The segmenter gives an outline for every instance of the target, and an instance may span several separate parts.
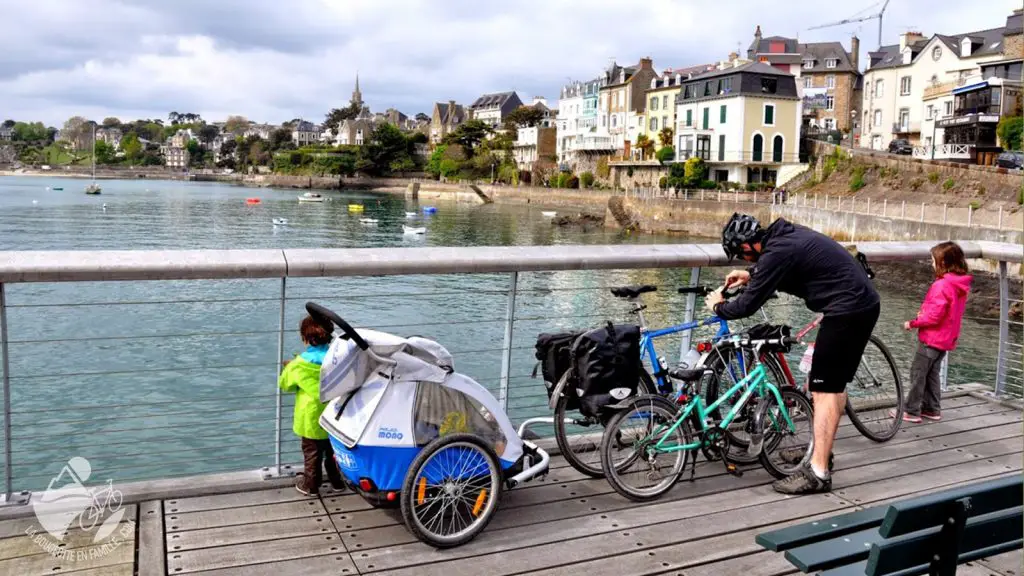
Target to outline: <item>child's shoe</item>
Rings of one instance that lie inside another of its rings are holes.
[[[922,411],[921,416],[922,418],[927,419],[931,421],[940,421],[942,418],[940,413],[934,413]]]
[[[904,412],[902,416],[902,421],[910,423],[921,423],[922,421],[921,417],[919,416]],[[894,409],[889,411],[889,416],[895,419],[896,415],[896,410]]]

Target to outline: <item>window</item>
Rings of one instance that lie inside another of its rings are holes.
[[[880,110],[875,110],[874,113],[874,119],[873,124],[876,128],[877,127],[881,126],[882,122],[882,111]]]
[[[931,86],[935,86],[939,84],[939,79],[937,74],[933,74],[930,79],[930,82]]]
[[[686,109],[686,117],[685,126],[690,127],[688,126],[692,126],[692,109],[688,109],[687,111]]]
[[[752,161],[757,162],[762,161],[763,153],[763,138],[760,134],[756,134],[753,136],[752,151]]]
[[[772,161],[777,163],[782,162],[783,156],[784,138],[780,135],[776,135],[773,139]]]
[[[775,106],[767,103],[764,107],[764,125],[770,126],[774,125],[774,120]]]
[[[814,65],[814,60],[812,59],[806,59],[804,60],[803,61],[803,69],[813,69]]]
[[[669,128],[670,126],[669,121],[667,116],[662,116],[661,121],[661,125],[663,129],[665,128]]]
[[[688,99],[692,97],[692,86],[687,84],[684,88],[683,95],[683,100]]]
[[[830,95],[826,95],[826,110],[830,111],[834,110],[834,96]]]
[[[835,75],[828,75],[826,78],[826,88],[830,89],[835,88],[835,82],[836,78]]]
[[[724,124],[726,123],[727,113],[727,106],[725,105],[721,105],[720,108],[720,123]]]
[[[709,129],[709,112],[710,108],[706,106],[703,110],[703,129],[705,130]]]
[[[831,59],[827,59],[825,60],[826,68],[833,69],[837,67],[838,60],[833,58]]]
[[[669,106],[668,99],[668,95],[664,95],[662,98],[662,109],[668,110]]]
[[[906,96],[911,94],[911,76],[903,76],[900,80],[900,95]]]
[[[712,86],[712,82],[705,82],[704,85],[704,96],[709,96],[712,94],[711,90]]]
[[[945,101],[945,106],[944,115],[947,116],[951,116],[953,112],[953,102],[951,101],[947,101],[946,103]]]
[[[762,93],[776,94],[777,90],[777,78],[761,77],[761,89]]]
[[[657,118],[653,117],[650,120],[649,127],[650,125],[650,130],[653,131],[657,130],[658,123]]]
[[[874,96],[877,98],[884,96],[884,81],[880,79],[876,80],[874,88]]]
[[[813,87],[813,81],[812,77],[808,76],[804,78],[804,88],[808,88],[808,89]]]
[[[721,86],[722,93],[730,93],[731,91],[732,77],[722,79]]]
[[[942,54],[942,50],[941,46],[935,46],[932,51],[932,56],[933,60],[937,61],[941,58]]]
[[[908,108],[901,108],[899,111],[899,128],[901,132],[909,132],[909,116],[910,112]]]
[[[719,135],[718,146],[718,153],[717,155],[718,161],[724,161],[725,157],[725,140],[726,136],[724,135]]]
[[[934,106],[932,105],[928,105],[926,111],[926,119],[928,120],[932,120],[934,116]]]
[[[658,108],[658,98],[655,96],[650,99],[650,109],[653,110],[657,110]]]
[[[617,125],[617,117],[616,115],[612,115],[611,120],[611,127],[616,127]]]

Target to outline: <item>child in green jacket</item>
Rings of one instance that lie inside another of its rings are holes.
[[[300,334],[307,349],[287,363],[279,378],[279,386],[284,392],[296,392],[293,431],[300,437],[304,461],[304,473],[296,482],[296,489],[305,496],[317,495],[322,479],[322,468],[326,469],[328,480],[335,490],[344,490],[344,483],[335,461],[328,434],[319,424],[319,417],[327,405],[320,402],[320,369],[331,340],[331,327],[318,323],[313,317],[307,316],[300,322]]]

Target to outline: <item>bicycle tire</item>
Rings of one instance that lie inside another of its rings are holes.
[[[673,487],[681,474],[686,468],[689,458],[696,458],[696,451],[680,451],[668,453],[676,455],[677,461],[668,475],[652,489],[640,490],[627,485],[621,478],[631,466],[641,461],[638,455],[627,458],[629,466],[623,465],[616,466],[613,457],[613,449],[621,444],[619,434],[613,433],[635,410],[659,415],[668,422],[672,422],[679,412],[679,406],[670,400],[661,396],[652,394],[636,398],[624,409],[616,413],[609,421],[602,439],[601,448],[601,461],[603,470],[610,470],[605,476],[609,483],[617,493],[630,500],[638,502],[645,502],[658,498]],[[693,443],[693,434],[689,420],[684,420],[674,432],[681,434],[685,444]],[[678,462],[678,454],[682,454],[682,463]],[[647,472],[646,476],[650,477],[651,472]]]
[[[809,441],[802,454],[800,461],[784,467],[772,460],[772,456],[777,450],[784,435],[776,432],[762,430],[764,446],[758,455],[758,459],[763,467],[775,478],[782,479],[792,474],[808,462],[813,452],[814,445],[813,424],[813,405],[806,395],[791,386],[780,390],[781,397],[785,408],[792,418],[792,412],[788,406],[797,404],[806,416],[809,433]],[[768,419],[768,409],[778,405],[773,395],[769,394],[767,398],[762,399],[757,406],[757,414],[754,420],[762,426],[772,421]]]
[[[557,401],[554,416],[554,430],[556,443],[560,452],[570,466],[582,474],[592,478],[604,478],[604,472],[601,466],[600,447],[604,429],[600,422],[588,417],[586,426],[593,426],[600,429],[599,432],[591,432],[587,434],[602,434],[592,441],[582,446],[592,446],[593,456],[589,459],[582,457],[573,446],[569,439],[565,423],[568,398],[564,391]],[[637,396],[649,394],[655,389],[653,380],[646,370],[641,369],[637,392]]]
[[[893,379],[895,390],[885,395],[887,400],[894,396],[896,404],[895,408],[895,417],[888,417],[888,411],[893,408],[887,405],[883,406],[884,415],[879,421],[883,423],[891,419],[891,423],[884,427],[873,429],[865,422],[866,418],[862,418],[862,414],[873,411],[869,409],[860,413],[855,409],[848,393],[847,397],[845,411],[854,427],[864,436],[878,443],[883,443],[893,438],[898,432],[902,423],[905,399],[903,395],[901,376],[894,359],[887,346],[875,335],[871,335],[868,342],[868,347],[875,346],[885,360],[885,364]],[[869,378],[874,379],[875,375],[865,365],[864,356],[862,356],[854,381],[861,381],[859,375],[862,369],[867,369]],[[868,401],[868,407],[874,404]],[[867,347],[864,355],[868,353]]]

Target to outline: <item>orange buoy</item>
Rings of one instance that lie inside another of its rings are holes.
[[[246,204],[260,204],[261,202],[262,201],[258,198],[252,197],[246,199]]]

